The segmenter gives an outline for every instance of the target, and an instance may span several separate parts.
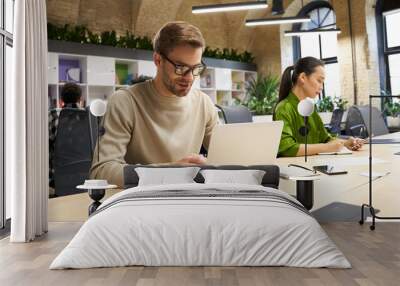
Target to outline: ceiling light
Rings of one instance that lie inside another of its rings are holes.
[[[258,19],[254,19],[246,20],[246,26],[250,26],[269,25],[283,24],[294,23],[300,23],[309,22],[312,20],[308,17],[283,17],[279,18],[270,18]]]
[[[338,29],[312,29],[314,30],[309,30],[291,31],[285,31],[285,36],[289,36],[287,37],[294,36],[315,35],[328,34],[332,33],[333,34],[340,34],[342,30]]]
[[[208,13],[219,12],[234,11],[243,10],[258,9],[267,8],[268,6],[267,1],[252,1],[248,2],[229,3],[223,4],[215,4],[211,5],[193,6],[192,9],[192,13],[196,14],[201,13]]]
[[[382,16],[386,16],[388,15],[400,13],[400,9],[399,8],[397,9],[386,11],[382,13],[384,15]]]

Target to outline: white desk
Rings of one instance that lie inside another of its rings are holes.
[[[314,182],[314,205],[312,210],[316,210],[333,202],[343,202],[361,206],[362,203],[368,203],[368,177],[359,174],[368,171],[368,164],[369,146],[365,145],[361,151],[353,152],[352,155],[329,155],[309,156],[306,164],[303,157],[287,158],[278,158],[276,163],[280,166],[286,166],[290,163],[298,164],[311,168],[316,165],[333,164],[345,163],[343,168],[347,170],[349,174],[341,175],[335,175],[329,176],[321,173],[320,180]],[[383,145],[381,144],[373,144],[373,158],[377,160],[373,164],[373,172],[390,172],[390,174],[378,179],[373,182],[373,188],[374,206],[381,211],[379,215],[390,216],[400,215],[400,190],[398,190],[400,185],[400,155],[393,154],[400,151],[400,144]],[[279,188],[291,194],[295,194],[296,190],[296,183],[292,181],[281,179]],[[400,138],[400,132],[377,137],[378,138]]]

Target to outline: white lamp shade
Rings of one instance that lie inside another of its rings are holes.
[[[97,117],[104,116],[104,115],[106,111],[106,104],[103,100],[99,99],[96,99],[92,101],[90,105],[90,111],[93,115]]]
[[[298,105],[298,111],[301,116],[303,116],[307,117],[311,115],[314,111],[314,104],[312,100],[313,99],[308,98],[304,98],[306,99],[301,100]]]

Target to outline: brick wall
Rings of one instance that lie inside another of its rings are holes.
[[[352,31],[353,41],[350,37],[349,11],[347,0],[332,0],[331,3],[335,11],[337,26],[343,31],[338,36],[338,59],[340,72],[341,96],[347,99],[351,105],[354,103],[354,92],[357,96],[357,104],[368,104],[368,94],[375,94],[379,93],[379,79],[378,62],[377,41],[374,4],[375,5],[376,0],[363,0],[351,1],[351,7]],[[286,67],[293,64],[292,38],[284,37],[283,32],[291,29],[291,25],[281,25],[280,32],[281,64],[282,70]],[[301,1],[288,1],[290,2],[286,9],[285,16],[295,16],[301,8]],[[303,1],[305,5],[312,1]],[[354,53],[354,62],[351,54]],[[356,68],[353,68],[353,63]]]
[[[82,24],[97,32],[108,30],[115,30],[119,33],[124,33],[128,30],[138,35],[146,35],[150,37],[167,21],[176,20],[183,20],[197,25],[202,31],[208,45],[214,48],[222,48],[226,47],[252,51],[255,57],[259,72],[280,75],[283,68],[291,64],[293,60],[292,39],[283,36],[283,31],[291,29],[291,25],[252,27],[244,26],[245,19],[266,17],[270,16],[270,8],[263,10],[197,15],[191,13],[191,6],[204,4],[202,0],[178,0],[172,1],[150,0],[47,0],[47,6],[48,20],[53,23],[64,24]],[[376,39],[376,29],[374,15],[374,5],[377,0],[363,0],[351,1],[352,19],[356,69],[353,71],[352,48],[352,42],[350,38],[348,6],[347,0],[331,0],[337,17],[337,26],[343,31],[338,37],[338,59],[340,67],[341,83],[341,93],[352,105],[354,97],[354,85],[356,90],[358,104],[367,103],[368,94],[379,92],[379,81]],[[285,16],[295,16],[301,8],[301,0],[285,0],[286,9]],[[215,3],[233,2],[230,0],[220,0]],[[357,83],[352,79],[355,72],[357,79]],[[304,5],[311,1],[304,0]]]

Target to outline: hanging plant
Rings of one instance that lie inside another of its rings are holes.
[[[243,62],[249,63],[253,63],[254,59],[254,57],[250,52],[246,51],[245,51],[241,54],[240,55],[240,61]]]
[[[67,41],[77,42],[81,43],[85,43],[87,42],[86,37],[86,30],[87,30],[85,26],[77,26],[67,29],[66,38]]]
[[[101,43],[102,45],[115,46],[113,47],[117,46],[117,39],[116,32],[114,31],[108,32],[110,31],[106,31],[101,33]]]
[[[101,39],[99,35],[97,34],[92,33],[92,32],[87,30],[87,43],[89,43],[99,45],[101,43]]]
[[[67,34],[69,30],[69,26],[70,25],[66,24],[62,27],[58,27],[50,24],[48,24],[48,38],[50,39],[57,40],[61,40],[66,41],[67,37]]]
[[[124,44],[121,43],[120,46],[123,47],[128,48],[132,48],[132,49],[137,47],[137,39],[134,35],[127,31],[124,37],[122,37],[123,39],[120,37],[119,42],[125,41],[124,42]]]
[[[153,47],[152,42],[148,37],[144,36],[145,37],[140,37],[136,38],[137,43],[136,48],[146,50],[153,50]]]
[[[82,25],[76,26],[71,26],[67,24],[61,27],[60,27],[50,23],[47,24],[48,34],[48,40],[56,40],[103,45],[125,48],[149,50],[153,50],[153,47],[151,39],[145,36],[141,36],[137,37],[128,31],[123,35],[118,37],[115,31],[105,31],[100,34],[94,33]],[[248,63],[253,63],[254,58],[250,52],[246,51],[240,53],[235,49],[231,49],[225,48],[221,50],[220,48],[213,49],[209,47],[206,47],[203,54],[204,57],[223,59]]]
[[[50,23],[48,23],[47,26],[47,31],[48,39],[54,40],[58,40],[59,32],[59,28],[54,25]]]

